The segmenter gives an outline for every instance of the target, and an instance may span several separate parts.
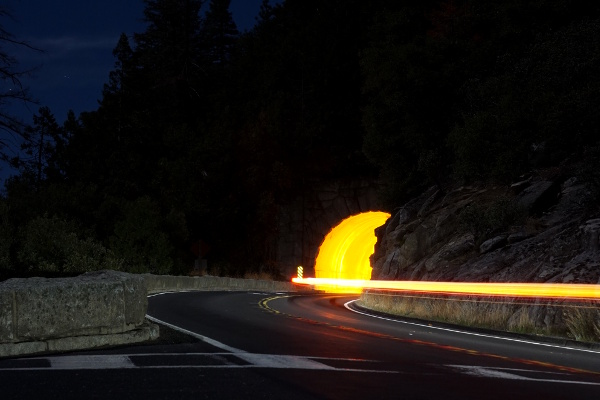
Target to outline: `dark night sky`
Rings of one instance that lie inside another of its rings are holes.
[[[15,21],[2,21],[5,26],[17,39],[24,40],[36,47],[44,50],[44,54],[19,48],[15,56],[23,67],[39,67],[35,74],[25,82],[34,97],[50,108],[59,122],[64,120],[69,109],[73,109],[77,115],[82,111],[95,110],[103,85],[107,81],[109,71],[113,69],[114,61],[112,50],[116,45],[121,32],[131,35],[135,32],[143,32],[146,26],[142,21],[144,4],[142,0],[64,0],[58,1],[36,0],[6,0],[2,2],[11,10]],[[262,0],[231,0],[230,8],[239,31],[252,28]],[[37,112],[37,105],[30,111]],[[28,111],[22,111],[26,116]]]
[[[22,82],[30,89],[32,96],[38,100],[40,105],[49,107],[60,124],[65,120],[68,110],[72,109],[76,115],[83,111],[95,110],[104,84],[114,66],[112,52],[122,31],[131,36],[135,32],[144,32],[146,25],[142,22],[144,5],[143,0],[4,0],[3,5],[12,13],[13,19],[0,21],[6,29],[17,38],[45,51],[41,53],[19,47],[11,53],[18,60],[20,69],[36,68],[35,73]],[[259,11],[261,0],[231,0],[230,10],[240,32],[251,28]],[[40,107],[32,104],[26,109],[22,104],[9,111],[22,118],[26,123],[31,123],[31,117]],[[0,183],[8,172],[4,167],[0,174]]]

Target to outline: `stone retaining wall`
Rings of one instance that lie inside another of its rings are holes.
[[[306,290],[304,286],[295,285],[290,282],[233,278],[209,276],[194,277],[158,275],[145,274],[143,275],[148,294],[177,291],[230,290],[253,290],[271,292],[293,292],[301,290]]]

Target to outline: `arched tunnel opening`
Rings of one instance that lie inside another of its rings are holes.
[[[370,280],[372,269],[370,262],[370,257],[373,253],[377,239],[374,232],[376,228],[384,224],[389,217],[389,213],[378,211],[370,211],[351,216],[343,220],[328,233],[319,248],[315,266],[315,278]],[[329,291],[345,292],[357,290],[348,288],[329,286],[320,288]]]

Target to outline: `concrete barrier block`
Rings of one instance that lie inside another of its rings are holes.
[[[203,287],[208,288],[214,288],[218,286],[221,278],[214,276],[204,276],[203,278],[205,283],[204,284],[205,286]]]
[[[173,277],[176,282],[176,285],[177,289],[182,290],[189,290],[190,288],[190,277],[182,276]]]
[[[203,276],[201,277],[194,277],[194,289],[198,290],[202,290],[208,287],[210,282],[210,279],[206,279],[211,277]]]
[[[0,342],[5,343],[44,340],[64,337],[120,333],[134,328],[143,324],[147,307],[147,292],[144,277],[113,271],[101,271],[86,274],[73,278],[48,279],[44,278],[12,279],[0,284]]]
[[[2,290],[2,286],[0,286],[0,342],[9,342],[14,340],[13,310],[14,296],[12,290]]]
[[[0,344],[0,357],[11,357],[18,356],[26,354],[33,354],[42,352],[47,351],[48,347],[46,342],[38,341],[32,342],[14,343],[4,344]]]
[[[47,341],[47,345],[48,351],[71,351],[77,349],[89,349],[104,346],[111,346],[138,343],[150,340],[154,340],[159,337],[159,327],[154,324],[146,324],[133,330],[121,333],[102,335],[81,336],[75,337],[53,339]]]
[[[233,282],[234,278],[224,277],[222,277],[215,281],[214,289],[234,288],[233,287]]]
[[[125,315],[125,323],[128,325],[139,326],[144,323],[148,305],[148,297],[146,296],[147,290],[143,277],[136,275],[131,275],[123,281],[124,289]]]
[[[100,283],[105,283],[111,285],[120,283],[123,287],[124,323],[130,328],[138,326],[144,323],[148,302],[146,294],[147,293],[146,282],[143,276],[113,271],[101,271],[87,273],[81,276],[81,279],[89,284],[96,285]]]
[[[105,280],[92,283],[85,279],[72,278],[60,279],[30,278],[15,282],[15,299],[17,311],[17,336],[19,340],[44,339],[77,335],[83,335],[118,332],[123,330],[125,323],[124,313],[125,309],[123,290],[123,283],[111,280]]]

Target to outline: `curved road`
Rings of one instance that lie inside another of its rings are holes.
[[[197,339],[170,343],[161,342],[153,344],[29,358],[0,360],[0,379],[2,398],[87,399],[335,399],[545,399],[600,399],[600,351],[574,349],[445,328],[441,326],[403,322],[365,315],[351,310],[356,297],[340,295],[275,294],[242,292],[189,292],[157,295],[149,298],[149,318],[187,333]]]
[[[150,299],[149,315],[202,336],[214,345],[248,363],[248,369],[253,369],[267,378],[284,383],[296,392],[319,398],[404,398],[455,398],[459,399],[506,398],[593,398],[600,398],[600,352],[583,349],[575,349],[459,331],[434,326],[407,323],[364,315],[350,310],[356,297],[339,295],[299,295],[291,294],[271,295],[236,292],[232,293],[189,293],[160,295]]]

